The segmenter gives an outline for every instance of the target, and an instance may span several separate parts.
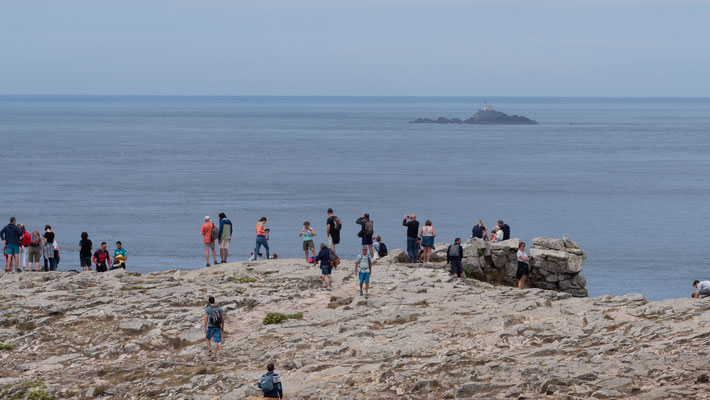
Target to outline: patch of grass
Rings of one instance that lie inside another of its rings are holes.
[[[167,342],[173,349],[178,350],[188,345],[189,344],[186,339],[181,339],[178,337],[170,337],[163,335],[163,336]]]
[[[131,286],[127,285],[125,286],[123,286],[120,290],[124,291],[137,290],[145,290],[145,287],[140,285]]]
[[[44,382],[38,381],[28,381],[23,384],[23,389],[19,392],[14,394],[13,399],[20,400],[51,400],[53,397],[46,392],[46,386]]]
[[[238,283],[252,283],[257,281],[257,279],[253,277],[245,276],[237,276],[236,270],[233,274],[234,281]]]
[[[14,347],[8,344],[0,344],[0,351],[4,351],[2,350],[8,351],[12,351]]]
[[[290,319],[299,319],[303,318],[303,312],[298,312],[293,314],[273,313],[268,313],[263,320],[263,325],[276,324],[280,323],[285,320]]]
[[[479,257],[481,257],[485,255],[485,249],[481,248],[479,248],[478,250],[477,248],[477,253]]]
[[[34,329],[36,327],[34,322],[30,321],[24,321],[26,322],[18,323],[16,327],[23,334]]]

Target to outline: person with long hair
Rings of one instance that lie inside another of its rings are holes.
[[[426,219],[425,226],[420,229],[421,244],[423,251],[422,258],[424,264],[429,264],[430,260],[430,256],[434,245],[434,239],[436,236],[436,232],[432,225],[432,221]]]

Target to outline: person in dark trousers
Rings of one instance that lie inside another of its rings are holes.
[[[464,278],[462,262],[463,256],[463,249],[461,245],[461,238],[456,238],[454,243],[447,250],[447,263],[450,263],[451,267],[450,272],[452,276],[456,276],[463,279]]]
[[[341,221],[338,217],[333,214],[333,208],[328,208],[327,212],[328,216],[327,220],[326,233],[328,238],[328,242],[329,246],[334,253],[335,251],[335,245],[340,243],[340,231],[342,227]]]
[[[257,385],[262,390],[264,394],[264,398],[276,398],[283,399],[283,391],[282,384],[280,378],[278,374],[274,372],[274,365],[271,363],[267,365],[267,373],[262,376]]]
[[[501,240],[506,240],[510,239],[510,229],[509,225],[505,224],[502,220],[498,220],[498,226],[501,231],[502,229],[503,235],[503,239]]]
[[[93,260],[96,266],[96,272],[105,272],[108,270],[108,266],[111,261],[109,252],[107,250],[107,243],[102,241],[100,249],[95,252],[93,256]]]
[[[17,226],[15,217],[10,217],[10,223],[0,231],[0,237],[6,246],[8,256],[6,260],[6,272],[12,272],[13,259],[15,262],[15,267],[17,271],[20,271],[19,263],[20,243],[22,236],[22,230]]]
[[[405,215],[403,222],[403,226],[407,226],[407,251],[409,258],[410,263],[416,263],[418,256],[418,250],[416,244],[419,232],[419,223],[416,219],[416,214],[409,215]]]
[[[231,240],[233,229],[231,220],[229,220],[224,212],[219,214],[219,232],[218,237],[220,254],[221,258],[221,263],[226,263],[228,256],[228,250]]]
[[[266,253],[266,259],[270,259],[268,240],[269,229],[264,226],[267,221],[267,217],[262,217],[256,225],[256,244],[254,254],[258,254],[262,245],[265,249]]]
[[[58,258],[55,257],[55,234],[52,230],[51,225],[46,225],[45,230],[43,244],[44,242],[43,248],[44,252],[45,264],[44,270],[47,271],[49,270],[52,271],[56,270],[58,262]]]
[[[330,263],[331,259],[331,251],[326,244],[322,243],[321,242],[319,254],[315,258],[315,262],[321,262],[321,269],[324,280],[324,286],[326,290],[331,291],[330,275],[332,271],[332,267]]]
[[[361,230],[358,235],[358,236],[362,238],[361,245],[362,243],[363,248],[369,248],[370,258],[374,257],[373,242],[374,226],[368,213],[365,213],[364,215],[356,220],[356,224],[361,225]]]

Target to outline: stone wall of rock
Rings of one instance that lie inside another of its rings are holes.
[[[576,243],[565,237],[561,239],[541,238],[534,238],[529,249],[531,274],[528,282],[531,287],[568,292],[577,297],[587,297],[586,280],[581,274],[583,264],[586,260],[586,256]],[[520,239],[512,239],[495,243],[488,242],[481,239],[473,238],[463,244],[464,252],[463,266],[468,276],[479,280],[516,285],[517,259],[517,252]],[[408,263],[408,258],[406,252],[400,249],[395,249],[382,261],[387,262]],[[431,262],[445,262],[448,244],[435,244],[436,248],[431,257]]]

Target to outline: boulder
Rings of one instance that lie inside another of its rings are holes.
[[[387,256],[381,258],[375,261],[382,264],[387,263],[409,263],[409,258],[407,252],[401,249],[394,249],[389,251]]]

